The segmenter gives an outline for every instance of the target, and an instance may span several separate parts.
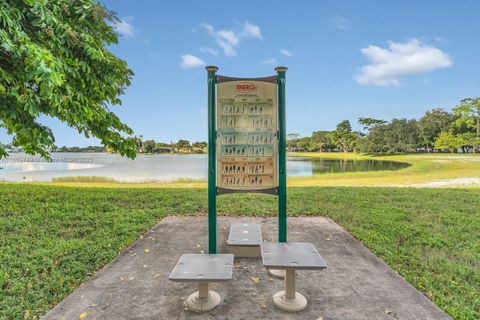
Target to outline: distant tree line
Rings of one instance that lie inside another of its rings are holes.
[[[208,148],[207,142],[205,141],[194,142],[192,143],[188,140],[181,139],[176,142],[164,143],[166,142],[158,142],[152,139],[143,141],[143,136],[133,138],[135,139],[137,152],[142,153],[182,153],[186,154],[191,153],[196,153],[198,154],[207,153]]]
[[[77,152],[75,153],[82,152],[105,152],[105,147],[103,146],[91,146],[81,147],[75,146],[69,147],[65,146],[59,147],[54,145],[52,148],[46,148],[46,151],[51,152]],[[17,152],[24,152],[23,148],[19,147],[16,147],[11,144],[1,144],[0,142],[0,146],[5,150],[10,153]]]
[[[143,136],[133,138],[135,139],[137,153],[181,153],[185,154],[194,153],[198,154],[207,153],[208,149],[207,146],[207,142],[203,141],[197,142],[191,142],[187,140],[181,139],[176,142],[167,143],[161,142],[157,142],[153,140],[143,140]],[[80,147],[76,146],[68,147],[64,146],[60,147],[55,146],[48,150],[51,152],[106,152],[114,153],[112,149],[101,146],[94,146]],[[2,144],[1,146],[10,152],[18,152],[23,151],[22,148],[16,148],[9,144]]]
[[[304,151],[316,151],[331,152],[338,151],[347,152],[382,153],[431,152],[452,152],[473,153],[480,152],[480,98],[465,98],[450,112],[440,108],[436,108],[426,112],[420,119],[393,119],[389,121],[374,118],[362,117],[357,120],[362,127],[361,131],[354,131],[349,120],[342,120],[333,131],[314,131],[311,136],[302,137],[298,134],[292,133],[287,135],[287,147],[289,152]],[[206,141],[192,142],[182,139],[175,142],[166,143],[153,140],[143,140],[143,135],[133,137],[137,153],[207,153],[208,149]],[[105,148],[101,146],[77,147],[64,147],[53,147],[51,152],[112,152],[111,148]],[[14,149],[11,144],[1,145],[5,150]]]
[[[95,146],[79,147],[75,146],[71,147],[61,146],[63,147],[56,147],[51,150],[53,152],[105,152],[105,147],[103,146]]]
[[[426,112],[420,119],[393,119],[389,121],[378,119],[362,117],[357,120],[364,130],[358,131],[353,131],[349,120],[341,121],[333,131],[314,131],[310,137],[303,137],[294,133],[287,135],[287,146],[289,151],[341,151],[345,152],[354,151],[369,153],[435,152],[453,152],[474,153],[480,151],[480,98],[468,98],[463,100],[449,112],[440,108],[436,108]]]

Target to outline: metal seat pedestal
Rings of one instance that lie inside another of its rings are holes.
[[[232,277],[232,269],[234,256],[230,254],[183,254],[170,274],[169,279],[173,281],[182,282],[198,282],[198,290],[189,296],[186,301],[186,305],[189,310],[200,313],[209,311],[213,309],[221,303],[221,297],[217,292],[208,289],[211,282],[229,281]]]
[[[326,268],[326,264],[314,246],[310,243],[291,242],[277,243],[268,243],[264,242],[261,246],[262,259],[264,266],[276,271],[284,271],[285,276],[284,280],[285,284],[284,290],[277,292],[273,297],[273,301],[276,307],[284,311],[297,312],[305,309],[307,305],[307,301],[306,297],[296,291],[296,270],[316,270]]]
[[[289,268],[285,270],[285,290],[277,292],[273,297],[273,301],[276,306],[281,310],[294,312],[303,310],[307,305],[307,299],[300,293],[296,292],[296,270],[293,268]]]
[[[284,279],[285,277],[285,270],[280,269],[268,268],[268,274],[273,277],[276,278],[280,279]]]
[[[187,308],[192,311],[201,313],[209,311],[213,309],[221,303],[221,298],[219,294],[213,290],[209,290],[209,282],[199,282],[198,285],[199,290],[193,293],[187,298],[186,303]]]

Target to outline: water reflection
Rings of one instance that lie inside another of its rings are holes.
[[[41,162],[17,161],[13,156],[9,159],[0,160],[0,180],[13,181],[49,181],[55,178],[73,176],[93,176],[111,178],[119,181],[130,182],[155,181],[170,181],[178,179],[206,180],[207,176],[207,155],[140,155],[134,160],[115,155],[103,153],[56,153],[51,155],[55,162]],[[409,164],[389,161],[365,160],[342,160],[294,157],[287,157],[287,176],[308,176],[316,174],[342,172],[388,170],[395,170],[407,167]],[[72,162],[62,162],[66,159]]]
[[[309,176],[315,174],[344,172],[367,171],[392,170],[396,170],[408,167],[408,163],[378,160],[353,160],[331,159],[308,158],[300,157],[289,157],[287,163],[287,171],[290,176]]]
[[[48,162],[15,162],[13,163],[0,163],[0,168],[2,168],[0,172],[0,178],[2,173],[28,172],[39,171],[52,171],[75,170],[90,169],[100,167],[102,166],[98,164],[74,163]]]

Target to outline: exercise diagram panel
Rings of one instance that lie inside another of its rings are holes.
[[[276,83],[257,81],[229,81],[217,84],[217,186],[225,189],[238,190],[257,190],[274,188],[278,186],[277,179],[277,87]]]

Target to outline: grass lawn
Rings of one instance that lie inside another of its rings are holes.
[[[410,167],[399,170],[387,170],[379,171],[318,174],[306,177],[288,177],[288,186],[408,186],[455,179],[474,178],[480,179],[480,154],[415,154],[380,156],[365,155],[354,153],[326,153],[292,153],[288,156],[298,156],[330,159],[363,160],[367,159],[396,161],[410,163]],[[173,182],[160,182],[148,181],[140,183],[122,183],[111,179],[99,177],[62,177],[48,183],[38,183],[51,185],[68,186],[131,188],[204,188],[208,185],[205,180],[180,179]],[[475,184],[468,187],[480,188],[480,183]],[[453,183],[449,187],[459,187]]]
[[[412,154],[400,155],[378,156],[364,155],[353,153],[295,153],[294,155],[320,158],[339,159],[362,160],[368,159],[379,160],[386,160],[411,163],[410,167],[399,170],[385,171],[355,172],[344,173],[322,174],[315,175],[311,177],[297,177],[289,179],[289,185],[298,186],[406,186],[427,183],[434,181],[463,178],[480,178],[480,155],[476,154]],[[477,189],[480,185],[476,185]]]
[[[166,216],[207,212],[207,189],[141,188],[79,188],[24,184],[0,184],[0,319],[32,319],[44,314],[162,218]],[[480,319],[480,189],[439,189],[335,187],[289,187],[288,210],[290,215],[327,215],[344,227],[452,317],[456,319]],[[276,198],[271,196],[247,194],[223,196],[219,198],[219,212],[223,214],[269,216],[276,214]]]

